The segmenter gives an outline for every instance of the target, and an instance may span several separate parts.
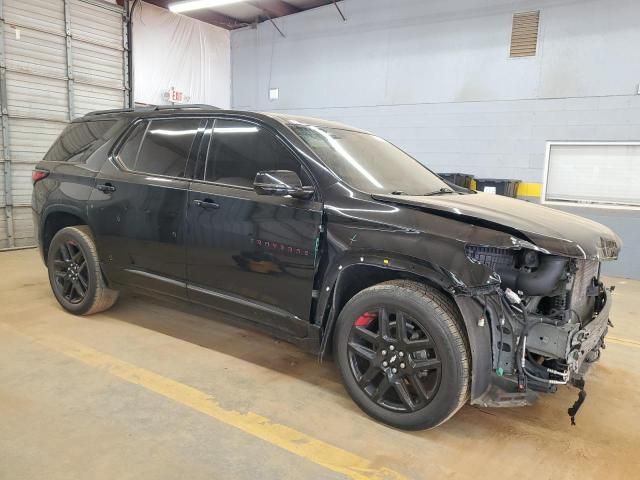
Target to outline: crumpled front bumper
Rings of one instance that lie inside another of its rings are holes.
[[[599,312],[588,324],[581,328],[574,328],[570,330],[562,330],[562,334],[558,335],[558,358],[564,359],[567,365],[569,375],[566,382],[575,384],[583,379],[589,367],[598,356],[599,350],[602,346],[610,324],[609,319],[612,303],[610,289],[603,288],[601,294],[601,307]],[[472,400],[472,404],[488,407],[511,407],[532,405],[538,397],[538,392],[530,387],[523,391],[518,388],[518,380],[515,373],[503,376],[497,374],[494,369],[491,373],[489,388],[480,396]],[[551,325],[538,324],[542,330],[548,328],[547,333],[558,328]],[[534,338],[545,331],[532,329],[529,336]],[[555,330],[557,335],[559,330]]]

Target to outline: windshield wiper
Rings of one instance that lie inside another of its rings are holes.
[[[444,187],[436,191],[435,191],[423,194],[420,196],[430,196],[446,194],[450,193],[454,193],[456,192],[452,190]],[[408,194],[405,192],[400,190],[396,190],[389,193],[392,195],[409,195],[418,196],[415,194]]]
[[[436,191],[426,193],[422,196],[431,196],[440,195],[444,194],[455,193],[453,190],[446,188],[443,187]]]

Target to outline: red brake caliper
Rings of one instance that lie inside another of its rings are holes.
[[[365,313],[358,317],[354,323],[355,326],[364,327],[366,327],[370,325],[372,321],[374,321],[377,317],[377,313],[375,312],[365,312]]]

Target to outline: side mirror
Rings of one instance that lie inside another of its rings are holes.
[[[310,199],[314,193],[314,188],[307,186],[303,187],[300,177],[294,171],[284,170],[270,170],[268,171],[261,171],[257,173],[253,185],[255,191],[260,195],[267,195],[284,196],[289,195],[295,198],[302,199]]]

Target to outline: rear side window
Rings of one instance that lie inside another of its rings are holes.
[[[304,185],[310,185],[308,178],[301,170],[301,164],[285,146],[269,131],[250,123],[233,120],[216,120],[213,131],[212,142],[209,152],[205,180],[230,185],[246,187],[252,187],[257,172],[267,170],[289,170],[294,171],[300,175]]]
[[[134,170],[139,172],[183,178],[191,149],[201,121],[200,119],[164,119],[162,120],[152,120],[146,132],[135,165]]]
[[[159,119],[155,120],[138,122],[118,153],[118,160],[130,170],[143,173],[176,177],[184,177],[190,153],[200,125],[205,122],[200,119]]]
[[[74,163],[85,163],[92,153],[105,143],[112,136],[110,131],[116,124],[118,120],[101,120],[98,121],[71,123],[67,126],[46,154],[44,158],[45,161],[66,161]]]

